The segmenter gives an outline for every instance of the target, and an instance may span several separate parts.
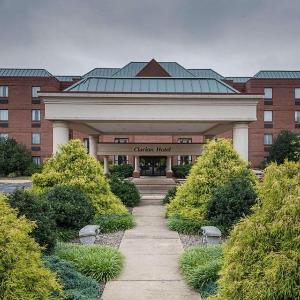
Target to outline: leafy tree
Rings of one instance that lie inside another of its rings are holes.
[[[250,300],[254,299],[261,300],[269,299],[276,300],[285,300],[300,299],[300,273],[299,269],[300,263],[300,191],[300,162],[287,162],[281,165],[272,164],[266,169],[263,183],[259,189],[259,201],[255,206],[252,214],[244,219],[234,227],[229,240],[225,245],[224,256],[224,261],[219,282],[219,295],[208,299],[227,300]]]
[[[15,173],[21,175],[23,175],[32,163],[31,154],[29,150],[24,145],[17,143],[14,139],[6,138],[0,138],[0,173],[3,175],[7,175],[11,173]]]
[[[80,140],[71,140],[68,144],[62,145],[57,153],[44,163],[42,173],[33,175],[33,189],[36,191],[44,191],[57,185],[62,184],[66,184],[79,187],[88,197],[96,212],[96,213],[101,214],[128,213],[128,211],[119,198],[118,198],[111,192],[110,187],[103,173],[103,170],[99,162],[93,157],[87,154],[85,147]]]
[[[34,223],[30,222],[23,217],[17,217],[16,211],[8,206],[6,199],[3,195],[0,195],[0,283],[0,298],[4,300],[18,300],[39,299],[43,300],[54,299],[61,299],[61,287],[57,280],[55,275],[49,270],[44,267],[41,260],[41,248],[29,235],[35,226]]]
[[[273,145],[271,146],[269,154],[268,161],[273,162],[277,162],[278,164],[282,164],[286,159],[290,161],[299,161],[300,159],[300,139],[296,134],[289,131],[282,131],[277,137]]]

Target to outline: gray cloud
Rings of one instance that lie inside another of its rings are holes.
[[[176,61],[187,67],[212,68],[224,75],[252,75],[260,69],[300,69],[300,38],[300,0],[294,0],[126,0],[0,0],[0,67],[32,67],[45,68],[53,74],[82,74],[95,67],[122,66],[130,61],[147,61],[153,57],[162,61]]]

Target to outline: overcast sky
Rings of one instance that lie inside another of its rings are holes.
[[[251,76],[261,69],[300,69],[300,0],[0,0],[0,67],[45,68],[54,75],[80,75],[96,67],[120,67],[131,61],[147,61],[154,58],[160,61],[175,61],[189,68],[212,68],[226,76]]]

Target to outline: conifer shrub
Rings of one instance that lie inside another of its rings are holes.
[[[77,272],[72,264],[55,256],[45,256],[43,259],[43,263],[47,268],[56,273],[58,278],[63,285],[64,300],[99,300],[99,287],[97,281],[78,272]]]
[[[171,200],[175,197],[177,189],[177,186],[173,186],[175,187],[171,187],[168,191],[163,200],[163,204],[167,204],[170,203]]]
[[[120,178],[125,178],[132,177],[134,169],[134,168],[132,165],[128,164],[121,164],[119,165],[112,165],[110,168],[110,174],[113,176],[122,177]]]
[[[204,146],[203,155],[199,156],[196,162],[193,166],[185,183],[178,187],[176,195],[167,206],[167,216],[170,217],[176,216],[177,219],[188,220],[199,223],[199,226],[210,223],[206,219],[208,203],[212,200],[213,194],[217,188],[226,184],[229,178],[232,177],[238,176],[248,168],[247,162],[242,160],[233,148],[230,140],[222,139],[212,140]]]
[[[16,211],[7,205],[7,199],[2,195],[0,195],[0,283],[0,299],[7,300],[16,300],[39,299],[43,300],[52,299],[62,299],[62,293],[61,287],[54,273],[44,267],[41,260],[41,248],[30,235],[35,226],[33,222],[28,221],[24,216],[18,218]]]
[[[65,184],[79,187],[87,196],[95,210],[96,214],[105,214],[126,213],[128,212],[126,208],[122,203],[119,198],[112,193],[109,185],[103,173],[102,167],[96,159],[87,153],[84,146],[80,140],[71,140],[68,144],[62,145],[57,153],[44,163],[42,173],[33,175],[33,189],[38,192],[46,190],[60,184]]]
[[[55,213],[50,203],[41,195],[37,195],[32,192],[33,191],[17,189],[16,191],[8,196],[9,203],[12,207],[17,209],[17,212],[19,216],[25,215],[26,218],[36,223],[36,225],[30,233],[41,246],[44,247],[47,252],[51,252],[51,251],[55,245],[57,236],[56,230]]]
[[[99,282],[106,282],[117,277],[120,273],[123,267],[123,257],[121,253],[116,249],[108,246],[92,245],[84,245],[68,243],[58,243],[55,251],[55,255],[65,260],[72,262],[76,269],[81,273],[87,276],[91,277]]]
[[[176,165],[172,167],[172,171],[173,171],[175,177],[183,179],[187,177],[192,167],[192,164],[186,164],[182,165]]]
[[[300,277],[299,267],[300,263],[300,217],[300,163],[286,162],[281,165],[272,164],[266,169],[263,182],[259,188],[259,200],[253,209],[253,213],[235,226],[224,249],[224,264],[220,272],[221,276],[219,282],[218,295],[209,299],[228,300],[250,300],[254,299],[261,300],[265,299],[282,300],[300,299],[300,291],[299,287]]]

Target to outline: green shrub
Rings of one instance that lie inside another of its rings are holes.
[[[210,222],[210,224],[220,228],[224,234],[228,234],[234,224],[238,222],[241,218],[250,213],[251,208],[254,204],[257,198],[256,189],[256,180],[251,171],[252,170],[246,169],[238,176],[229,178],[228,182],[224,185],[217,188],[213,193],[212,200],[208,202],[206,219]]]
[[[47,251],[51,251],[55,245],[56,239],[56,227],[54,211],[52,209],[50,203],[46,201],[42,196],[36,195],[32,192],[18,189],[8,197],[8,201],[13,208],[16,208],[19,216],[25,215],[29,219],[36,222],[36,226],[31,233],[31,234],[40,245],[46,248]]]
[[[257,299],[288,300],[300,298],[300,291],[299,287],[300,277],[299,267],[300,259],[300,239],[300,163],[286,162],[279,166],[272,164],[266,169],[263,182],[259,188],[259,201],[254,207],[252,214],[244,219],[234,227],[230,237],[224,248],[224,264],[221,270],[219,284],[219,295],[211,299],[234,300],[248,300]]]
[[[282,164],[286,159],[290,161],[299,161],[300,159],[300,140],[297,134],[293,133],[289,131],[282,131],[277,137],[270,149],[269,153],[268,162],[277,162],[278,164]]]
[[[13,139],[8,138],[6,139],[0,138],[0,175],[7,175],[11,173],[15,173],[17,177],[17,175],[23,175],[24,173],[32,163],[31,152],[24,146],[26,145],[19,144]]]
[[[117,277],[120,273],[122,269],[123,265],[123,257],[118,250],[108,246],[90,245],[85,245],[66,243],[58,243],[54,254],[63,259],[72,262],[77,270],[82,273],[93,278],[99,282],[106,282]]]
[[[130,214],[125,214],[121,215],[96,215],[94,219],[94,224],[100,225],[100,229],[101,233],[107,233],[112,232],[129,229],[134,227],[135,225],[134,219],[132,215]]]
[[[72,264],[66,261],[54,256],[45,256],[43,259],[44,264],[47,268],[56,273],[60,281],[63,285],[64,295],[64,300],[99,300],[99,287],[97,281],[78,272],[77,272]]]
[[[111,214],[118,213],[120,214],[128,212],[126,208],[118,198],[111,192],[110,187],[103,173],[103,170],[100,164],[96,159],[87,153],[84,146],[80,140],[71,140],[69,143],[62,145],[57,153],[44,163],[42,173],[33,175],[33,189],[36,191],[43,191],[60,184],[65,184],[77,186],[87,195],[96,212],[99,214]]]
[[[134,169],[134,167],[132,165],[128,164],[122,164],[120,165],[113,165],[110,167],[110,171],[111,175],[114,175],[120,177],[127,178],[132,176]]]
[[[33,161],[24,172],[23,175],[27,176],[31,176],[36,173],[41,173],[42,171],[43,166],[35,163]]]
[[[182,178],[182,179],[187,177],[192,167],[192,164],[187,164],[183,165],[176,165],[172,167],[172,170],[174,174],[174,176],[178,178]]]
[[[201,223],[197,220],[194,220],[189,218],[185,218],[181,216],[177,215],[172,215],[168,220],[168,227],[172,230],[180,232],[178,233],[189,234],[199,234],[199,232],[203,232],[201,230],[201,226],[203,226],[203,223]]]
[[[175,197],[177,189],[177,186],[173,186],[175,187],[171,187],[168,191],[163,200],[163,204],[167,204],[170,203],[171,199],[173,199]]]
[[[203,153],[197,160],[193,166],[185,183],[178,187],[176,195],[167,206],[167,216],[177,215],[185,219],[189,219],[200,224],[204,224],[208,222],[205,219],[207,212],[207,205],[211,200],[215,189],[225,184],[228,180],[230,176],[237,176],[247,168],[247,162],[242,160],[233,148],[230,140],[222,139],[212,140],[204,146]]]
[[[55,219],[57,226],[61,228],[72,229],[79,229],[84,226],[88,224],[92,219],[94,215],[94,210],[84,193],[80,188],[76,186],[62,185],[57,185],[45,193],[45,197],[46,201],[50,204],[52,208],[55,213]]]
[[[133,183],[116,176],[111,176],[109,180],[112,192],[117,196],[120,198],[124,205],[128,207],[134,207],[138,205],[140,201],[140,196],[139,192],[137,188]]]
[[[202,297],[206,297],[216,293],[217,287],[216,281],[218,280],[218,274],[221,268],[223,261],[223,252],[221,246],[198,246],[187,249],[180,257],[179,262],[180,270],[184,278],[190,286],[199,291]]]
[[[39,299],[43,300],[52,299],[61,299],[61,287],[56,278],[55,274],[43,266],[41,259],[41,248],[29,235],[35,225],[27,220],[23,216],[18,218],[16,211],[8,206],[6,198],[0,194],[0,283],[0,299],[7,300],[16,300]],[[57,293],[57,297],[51,297],[52,293]]]

